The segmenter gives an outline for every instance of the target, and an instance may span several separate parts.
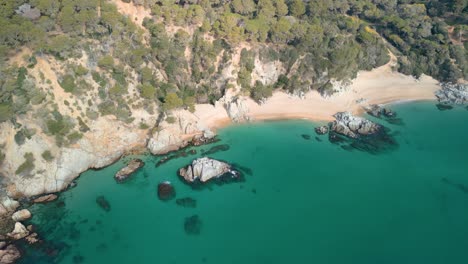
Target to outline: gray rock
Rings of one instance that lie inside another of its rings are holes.
[[[29,210],[25,209],[23,209],[16,212],[12,215],[12,219],[16,222],[18,222],[23,221],[28,219],[32,216]]]
[[[117,182],[122,182],[126,180],[135,172],[144,165],[144,162],[142,160],[138,159],[132,159],[127,166],[118,171],[114,177]]]
[[[382,128],[382,126],[366,119],[359,117],[354,117],[351,113],[347,112],[340,112],[334,115],[336,120],[330,124],[330,130],[342,135],[355,139],[359,138],[361,136],[365,136],[374,134],[379,132]]]
[[[21,256],[21,255],[18,249],[13,245],[9,245],[4,249],[0,250],[0,263],[5,264],[15,263]]]
[[[197,180],[203,183],[208,181],[211,179],[219,177],[227,173],[229,173],[236,176],[238,172],[232,169],[231,165],[227,163],[205,157],[193,160],[192,164],[189,165],[183,168],[179,169],[179,175],[184,178],[188,182],[193,182]]]
[[[329,130],[328,126],[324,125],[324,126],[317,127],[315,128],[315,132],[320,135],[322,135],[327,134]]]
[[[47,195],[41,196],[33,200],[34,203],[45,203],[53,201],[57,199],[57,195],[53,194],[49,194]]]
[[[41,17],[41,13],[39,9],[37,8],[32,8],[30,4],[24,4],[20,6],[19,6],[17,10],[14,11],[20,16],[33,20],[37,19]]]
[[[443,104],[455,104],[459,105],[466,104],[468,103],[468,84],[460,84],[446,83],[442,83],[441,85],[441,89],[437,91],[436,92],[435,94],[439,102]]]
[[[16,222],[15,225],[14,230],[11,232],[7,234],[7,236],[14,240],[18,240],[23,238],[29,235],[29,232],[24,225],[19,222]]]

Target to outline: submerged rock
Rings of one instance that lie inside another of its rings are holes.
[[[184,225],[184,229],[187,235],[196,235],[200,234],[202,226],[202,222],[198,215],[193,215],[193,216],[185,218]]]
[[[163,201],[165,201],[173,199],[175,196],[175,190],[171,183],[168,181],[166,181],[159,184],[158,185],[157,191],[158,193],[158,198]]]
[[[32,216],[29,210],[25,209],[23,209],[16,212],[12,215],[12,219],[16,222],[23,221],[28,219]]]
[[[458,105],[467,104],[468,102],[468,84],[460,84],[446,83],[442,83],[441,85],[441,89],[435,92],[435,94],[438,100],[441,104],[448,104],[446,105],[454,104]]]
[[[235,170],[227,163],[206,157],[193,160],[192,164],[189,165],[183,168],[179,169],[179,175],[184,178],[188,182],[193,182],[198,180],[203,183],[208,181],[214,178],[217,178],[224,175],[228,175],[232,178],[236,178],[240,176],[239,172]]]
[[[311,136],[306,134],[302,134],[301,137],[306,140],[310,140],[311,138]]]
[[[127,166],[118,171],[114,177],[117,182],[122,182],[126,180],[135,172],[140,168],[144,166],[144,162],[142,160],[138,159],[134,159],[130,161]]]
[[[96,202],[100,208],[102,208],[104,211],[109,212],[111,209],[110,203],[108,202],[104,196],[99,196],[96,198]]]
[[[229,145],[225,144],[221,145],[219,145],[211,147],[210,149],[202,153],[205,155],[210,155],[218,152],[225,151],[226,151],[230,149]]]
[[[437,109],[441,111],[449,110],[453,109],[453,106],[451,105],[439,103],[440,104],[436,104]]]
[[[184,197],[186,198],[177,199],[176,202],[177,205],[187,208],[195,208],[197,205],[197,203],[195,199],[188,197]]]
[[[329,140],[331,143],[340,144],[347,143],[341,147],[348,150],[356,149],[369,152],[374,154],[398,145],[396,141],[387,133],[388,129],[381,125],[360,117],[356,117],[347,112],[341,112],[334,115],[336,120],[330,124]]]
[[[3,249],[0,249],[0,263],[4,264],[8,264],[15,263],[21,256],[20,251],[13,245],[9,245]]]
[[[55,200],[59,197],[57,195],[53,194],[49,194],[47,195],[41,196],[33,200],[34,203],[47,203]]]
[[[323,135],[328,133],[329,129],[328,126],[324,125],[324,126],[317,127],[315,128],[315,132],[319,135]]]

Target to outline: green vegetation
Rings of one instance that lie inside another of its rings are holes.
[[[19,166],[15,172],[17,175],[26,176],[24,177],[30,176],[30,174],[35,167],[34,162],[35,161],[34,157],[32,153],[29,152],[24,154],[25,161]]]
[[[54,157],[49,150],[47,150],[43,152],[41,156],[42,156],[42,158],[46,161],[51,161],[55,158]]]
[[[208,0],[186,1],[152,0],[124,0],[152,11],[153,17],[145,17],[141,27],[119,12],[112,1],[92,0],[8,0],[0,5],[0,122],[12,122],[18,132],[15,139],[18,144],[24,143],[29,134],[21,123],[25,115],[33,116],[45,133],[54,137],[59,145],[76,143],[89,129],[86,123],[101,116],[111,115],[123,122],[133,122],[132,109],[143,109],[153,114],[156,108],[166,112],[181,108],[194,112],[196,103],[214,103],[224,95],[226,90],[237,85],[259,103],[278,89],[297,94],[313,89],[325,93],[333,92],[332,81],[347,81],[355,77],[359,70],[369,70],[387,63],[390,59],[389,50],[398,58],[398,71],[418,77],[425,73],[441,81],[455,81],[461,78],[468,79],[467,43],[468,3],[464,0],[311,0]],[[281,64],[283,69],[276,81],[258,75],[259,65],[272,62]],[[19,14],[15,11],[26,2],[40,11],[40,17],[30,17]],[[32,52],[23,56],[24,63],[15,64],[7,61],[25,47]],[[66,93],[66,98],[55,98],[56,80]],[[42,66],[50,61],[50,69]],[[69,117],[58,110],[67,111]]]

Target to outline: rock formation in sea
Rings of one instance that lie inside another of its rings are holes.
[[[173,199],[175,196],[175,190],[171,183],[168,181],[164,181],[166,182],[159,183],[157,189],[158,198],[163,201],[165,201]]]
[[[104,196],[99,196],[96,198],[96,202],[100,208],[107,212],[108,212],[112,209],[111,208],[110,204]]]
[[[375,104],[371,105],[369,105],[364,107],[364,109],[368,114],[378,118],[385,117],[389,118],[396,117],[396,113],[391,110],[391,109],[383,107],[383,106]]]
[[[457,84],[451,83],[442,83],[441,85],[441,89],[436,92],[435,94],[438,100],[441,104],[449,105],[453,104],[457,105],[468,104],[468,84],[456,83]]]
[[[197,215],[192,215],[192,216],[185,218],[184,225],[184,229],[187,235],[199,235],[201,231],[202,226],[202,222],[199,216]]]
[[[6,245],[6,243],[4,242],[0,242],[0,263],[5,264],[9,264],[16,263],[16,262],[21,256],[20,252],[16,246],[9,244],[11,245]]]
[[[144,166],[145,163],[140,159],[132,159],[128,164],[128,165],[118,171],[114,177],[116,181],[120,183],[125,181],[134,173],[139,169]]]
[[[197,201],[194,199],[189,197],[185,197],[185,198],[176,199],[176,204],[179,206],[187,208],[195,208],[197,205]]]
[[[12,219],[16,222],[18,222],[23,221],[28,219],[32,216],[29,210],[25,209],[23,209],[18,211],[14,213],[13,212]]]
[[[320,126],[315,128],[315,132],[319,135],[323,135],[328,133],[329,129],[328,126],[324,125],[325,126]]]
[[[46,194],[48,195],[44,195],[37,198],[32,201],[35,203],[47,203],[55,200],[59,197],[55,194]]]
[[[183,168],[179,169],[179,175],[185,179],[186,181],[190,183],[198,180],[203,183],[208,181],[214,178],[217,178],[224,175],[228,175],[233,178],[240,177],[239,172],[232,168],[232,166],[225,162],[220,161],[206,157],[193,160],[191,164]]]
[[[329,124],[330,129],[329,136],[330,143],[342,144],[342,148],[347,149],[356,149],[376,154],[382,151],[393,149],[395,147],[399,145],[388,132],[389,130],[383,126],[361,117],[357,117],[348,112],[340,112],[334,115],[336,120]]]

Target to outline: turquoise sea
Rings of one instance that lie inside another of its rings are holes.
[[[343,148],[329,142],[326,136],[315,137],[314,127],[321,124],[304,121],[280,121],[232,126],[219,131],[220,142],[195,148],[197,154],[170,160],[156,168],[155,163],[161,158],[148,155],[139,156],[147,164],[127,182],[118,185],[112,177],[131,157],[126,157],[117,163],[104,169],[85,172],[77,181],[77,186],[61,194],[58,200],[48,204],[31,206],[33,217],[31,221],[45,241],[40,245],[24,246],[25,256],[20,263],[36,264],[49,263],[155,263],[182,264],[210,263],[217,264],[240,263],[324,263],[328,264],[347,263],[385,263],[468,264],[468,110],[460,107],[447,111],[439,111],[433,102],[397,104],[392,106],[404,123],[395,125],[377,121],[389,128],[398,145],[386,151],[372,154],[362,151]],[[237,164],[244,169],[245,181],[221,185],[213,184],[195,189],[181,181],[177,175],[177,170],[212,147],[225,144],[229,147],[208,156]],[[196,200],[196,207],[182,207],[174,200],[163,202],[158,199],[156,189],[161,181],[171,181],[176,189],[176,199],[188,197]],[[199,234],[187,233],[184,227],[185,219],[197,215]],[[95,201],[101,195],[110,203],[110,211],[103,210]]]

